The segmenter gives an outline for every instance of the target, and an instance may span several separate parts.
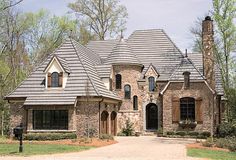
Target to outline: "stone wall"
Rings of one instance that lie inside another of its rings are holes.
[[[197,124],[196,128],[193,130],[198,131],[211,131],[212,117],[212,109],[214,105],[214,100],[212,92],[209,89],[204,82],[200,82],[190,83],[190,88],[188,89],[187,90],[183,88],[183,83],[173,83],[172,82],[164,93],[163,98],[163,130],[164,132],[169,131],[175,131],[180,130],[179,125],[178,123],[173,123],[172,120],[172,98],[175,97],[180,98],[178,99],[185,97],[191,97],[196,99],[201,98],[202,100],[201,106],[202,108],[202,113],[203,123],[201,124]]]
[[[27,121],[26,114],[27,116],[27,112],[23,107],[23,102],[14,102],[10,103],[10,131],[12,135],[13,133],[13,128],[19,125],[21,124],[19,123],[23,123],[24,128],[25,128],[24,132],[26,132]]]

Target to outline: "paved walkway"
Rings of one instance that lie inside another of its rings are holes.
[[[194,141],[176,139],[160,138],[149,136],[142,137],[117,137],[116,139],[119,143],[112,145],[80,152],[76,153],[72,153],[60,154],[38,156],[24,157],[0,157],[0,160],[197,160],[196,158],[186,157],[186,151],[185,144],[189,143],[193,143]]]

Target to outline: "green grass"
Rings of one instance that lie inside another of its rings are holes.
[[[93,147],[78,146],[74,145],[67,145],[49,144],[39,144],[27,143],[23,144],[23,153],[20,153],[18,152],[19,148],[19,143],[8,144],[6,143],[1,143],[0,146],[0,156],[5,155],[13,155],[26,156],[35,155],[48,154],[61,153],[72,152],[76,152],[89,149]]]
[[[187,153],[188,156],[202,158],[208,158],[214,160],[236,160],[236,152],[230,152],[220,151],[212,150],[202,149],[198,149],[188,148]]]

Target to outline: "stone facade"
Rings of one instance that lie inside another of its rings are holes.
[[[163,112],[163,130],[164,132],[169,131],[173,131],[184,130],[179,127],[179,123],[177,121],[177,123],[172,121],[173,115],[173,105],[173,98],[182,99],[180,98],[189,97],[196,99],[194,100],[200,99],[202,100],[201,105],[202,111],[202,125],[201,123],[196,126],[193,130],[196,131],[208,131],[210,132],[212,128],[212,121],[213,121],[212,117],[214,102],[214,96],[211,91],[208,87],[204,82],[196,82],[194,83],[190,83],[190,88],[186,90],[183,86],[183,83],[170,83],[170,84],[166,90],[163,95],[163,107],[164,105]],[[195,104],[195,108],[198,107]],[[197,114],[196,111],[195,114]]]

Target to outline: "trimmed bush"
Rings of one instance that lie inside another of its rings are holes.
[[[78,136],[74,133],[28,133],[30,134],[26,134],[23,136],[24,140],[36,140],[36,141],[38,140],[39,141],[54,140],[71,139],[76,139],[77,137]]]
[[[192,137],[196,137],[200,134],[197,132],[196,132],[192,131],[194,132],[189,132],[188,135]]]
[[[100,139],[105,140],[114,140],[114,137],[112,135],[108,134],[101,134],[99,137]]]
[[[211,133],[206,131],[199,134],[201,135],[201,136],[205,138],[207,138],[211,136]]]
[[[166,134],[169,135],[174,135],[176,133],[172,131],[167,131]]]
[[[177,134],[175,135],[185,136],[186,134],[186,132],[184,131],[179,131],[175,133]]]
[[[124,133],[120,132],[116,134],[118,135],[116,136],[126,136]]]

